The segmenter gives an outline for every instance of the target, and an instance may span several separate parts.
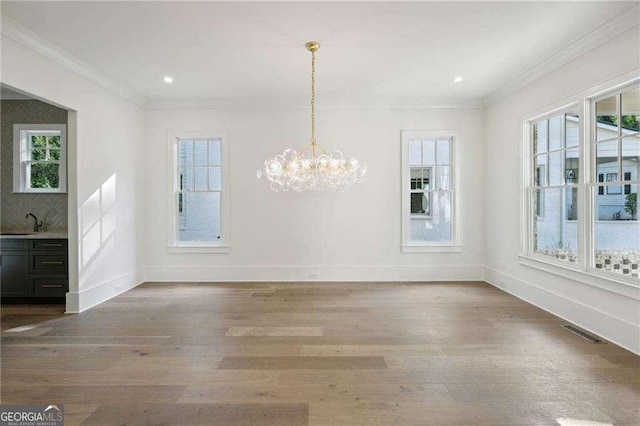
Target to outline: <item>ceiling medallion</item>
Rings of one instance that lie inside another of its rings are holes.
[[[326,190],[343,192],[347,186],[361,181],[366,174],[367,166],[356,159],[345,155],[340,151],[328,152],[317,144],[315,130],[315,53],[320,47],[317,42],[309,42],[305,46],[311,53],[311,140],[309,145],[299,152],[293,149],[287,149],[282,153],[266,160],[263,167],[257,171],[258,180],[265,178],[271,182],[270,187],[274,192],[294,190],[298,192],[307,191],[321,191]]]

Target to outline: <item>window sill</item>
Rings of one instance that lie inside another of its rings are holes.
[[[640,283],[633,283],[633,278],[629,278],[622,276],[618,277],[612,274],[604,273],[590,269],[586,271],[582,270],[579,265],[564,265],[554,261],[525,255],[518,255],[519,264],[529,267],[556,275],[611,292],[637,300],[640,300]]]
[[[211,253],[224,254],[230,252],[230,247],[226,245],[173,245],[167,247],[168,253]]]
[[[458,245],[405,245],[401,246],[401,253],[441,253],[462,252],[462,246]]]
[[[67,194],[67,190],[48,190],[50,191],[42,190],[17,190],[19,191],[14,190],[13,192],[12,190],[12,194]]]

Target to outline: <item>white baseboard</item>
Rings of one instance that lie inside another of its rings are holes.
[[[129,290],[139,285],[144,282],[142,270],[138,269],[129,272],[87,289],[84,289],[78,292],[69,292],[66,296],[66,313],[79,313],[91,308]]]
[[[485,267],[485,281],[494,286],[525,301],[595,334],[632,352],[640,355],[640,327],[615,316],[560,295],[492,268]]]
[[[301,266],[282,266],[274,267],[262,266],[258,267],[250,266],[188,267],[182,266],[171,267],[163,266],[153,266],[145,268],[145,281],[158,281],[207,282],[280,281],[288,282],[295,281],[377,281],[482,281],[484,276],[484,267],[479,265],[453,266]]]

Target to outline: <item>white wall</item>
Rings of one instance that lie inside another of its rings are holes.
[[[486,110],[487,149],[486,156],[487,184],[486,203],[486,250],[487,280],[520,297],[578,324],[638,353],[640,348],[640,289],[632,290],[626,289],[630,295],[626,296],[519,264],[519,215],[519,144],[521,139],[520,118],[551,105],[558,105],[579,93],[600,85],[604,88],[609,80],[620,80],[623,75],[638,76],[639,54],[639,35],[637,26],[632,29],[491,106]]]
[[[145,137],[147,157],[146,199],[146,279],[151,280],[328,280],[332,281],[355,280],[478,280],[483,278],[484,252],[483,234],[484,172],[484,114],[482,109],[319,108],[317,115],[319,143],[330,149],[339,149],[368,163],[369,170],[364,182],[348,188],[345,193],[272,193],[266,182],[256,180],[256,171],[263,161],[288,147],[302,148],[309,142],[309,108],[247,108],[243,109],[168,109],[147,111]],[[461,134],[463,252],[459,253],[401,253],[400,138],[402,129],[458,129]],[[171,254],[167,252],[168,168],[168,132],[228,132],[230,164],[230,254]]]
[[[142,158],[143,140],[142,136],[144,113],[142,109],[63,66],[32,50],[3,34],[1,78],[3,83],[72,110],[69,117],[69,200],[70,292],[67,296],[67,312],[77,312],[101,302],[139,283],[141,279],[143,227],[143,163]],[[95,200],[106,181],[103,192],[104,210],[108,201],[115,199],[113,207],[102,214],[99,203],[95,216],[96,204],[89,200]],[[80,252],[75,249],[80,238],[82,242]],[[104,239],[95,229],[104,229]]]

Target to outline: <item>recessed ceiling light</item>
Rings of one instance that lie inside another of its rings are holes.
[[[454,78],[453,81],[457,83],[461,82],[462,80],[463,82],[463,78],[462,76],[458,76]]]
[[[173,78],[169,76],[165,76],[163,79],[164,82],[167,83],[173,83]]]

